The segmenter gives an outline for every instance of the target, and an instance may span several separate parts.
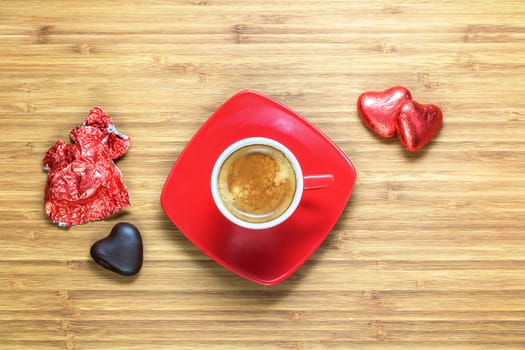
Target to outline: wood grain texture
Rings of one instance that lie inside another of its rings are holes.
[[[3,1],[0,5],[0,221],[0,349],[366,349],[525,349],[525,6],[522,1],[366,1],[273,0],[77,1]],[[353,161],[359,174],[354,193],[336,227],[312,258],[290,279],[271,289],[248,282],[217,265],[184,238],[163,214],[159,201],[160,191],[170,168],[191,137],[221,103],[241,89],[254,89],[277,99],[306,117],[334,140]],[[133,138],[131,149],[119,162],[134,205],[113,218],[64,230],[51,225],[41,205],[46,176],[41,170],[42,155],[58,138],[67,139],[69,131],[80,123],[94,104],[111,114],[119,128]],[[445,124],[435,139],[418,154],[407,154],[396,139],[383,140],[373,135],[362,123],[356,113],[356,97],[365,90],[382,90],[399,83],[409,88],[417,101],[442,106]],[[142,271],[134,278],[120,277],[97,266],[88,255],[91,244],[107,234],[115,223],[126,220],[138,226],[143,234],[145,259]]]

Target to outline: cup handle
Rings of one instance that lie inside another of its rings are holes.
[[[304,190],[308,190],[319,189],[329,187],[333,185],[335,181],[333,175],[329,174],[325,174],[321,175],[316,175],[304,176],[303,180],[304,182],[303,186]]]

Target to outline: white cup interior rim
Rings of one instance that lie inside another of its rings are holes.
[[[300,164],[294,154],[285,146],[276,140],[264,137],[251,137],[239,140],[228,146],[220,155],[217,159],[214,165],[211,176],[211,190],[213,199],[220,212],[230,221],[239,226],[249,229],[257,230],[270,228],[279,225],[288,219],[296,210],[301,200],[303,191],[303,174]],[[225,206],[220,196],[218,189],[218,175],[221,167],[225,160],[234,152],[239,149],[250,145],[264,145],[272,147],[282,152],[290,162],[295,173],[296,179],[296,187],[294,197],[290,205],[285,212],[276,218],[266,222],[256,223],[245,221],[232,214]]]

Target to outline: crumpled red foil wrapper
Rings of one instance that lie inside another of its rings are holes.
[[[94,107],[81,126],[74,128],[70,134],[71,143],[66,143],[60,139],[48,149],[43,160],[43,169],[48,172],[48,178],[45,190],[45,210],[50,219],[60,226],[67,227],[92,221],[103,219],[118,212],[123,208],[130,205],[129,194],[121,179],[122,175],[114,161],[126,152],[130,144],[130,138],[118,131],[111,119],[100,107]]]

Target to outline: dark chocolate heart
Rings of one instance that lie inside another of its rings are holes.
[[[90,252],[93,260],[105,268],[123,275],[135,275],[141,268],[143,260],[143,248],[142,239],[139,231],[134,225],[127,223],[118,223],[113,228],[107,237],[96,242],[92,246]]]

